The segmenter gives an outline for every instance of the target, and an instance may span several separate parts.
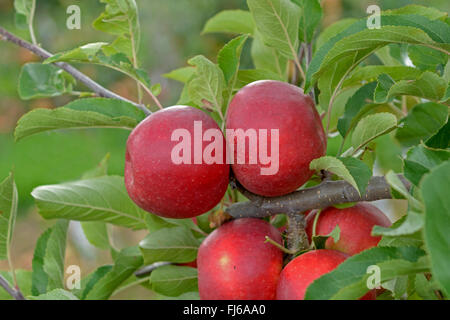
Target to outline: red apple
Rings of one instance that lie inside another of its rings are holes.
[[[125,184],[129,195],[136,204],[145,210],[163,217],[174,218],[187,218],[199,215],[213,208],[222,198],[227,188],[229,177],[229,166],[226,162],[226,153],[222,152],[219,162],[207,164],[202,157],[204,152],[206,147],[214,142],[222,145],[222,149],[225,149],[225,140],[218,126],[214,120],[202,111],[189,106],[174,106],[157,112],[151,115],[144,120],[133,130],[128,139],[127,144],[125,170]],[[186,150],[186,162],[177,164],[173,160],[173,153],[176,146],[185,141],[172,138],[172,133],[178,129],[191,136],[190,147],[177,154],[183,156]],[[201,138],[208,129],[214,129],[219,136],[220,141],[205,141]],[[200,163],[196,162],[194,156],[202,158]],[[196,143],[195,137],[200,137],[200,143]],[[194,120],[197,124],[194,131]]]
[[[339,251],[322,249],[320,250],[310,251],[299,256],[287,264],[281,273],[277,288],[276,296],[277,300],[303,300],[307,289],[312,282],[323,275],[330,272],[334,269],[348,257],[348,255]],[[374,291],[372,290],[361,298],[361,300],[369,300],[374,299]]]
[[[267,236],[282,245],[281,234],[277,229],[265,221],[253,218],[246,218],[229,221],[211,233],[200,246],[197,257],[198,271],[198,282],[200,298],[204,300],[271,300],[275,298],[276,285],[282,268],[283,260],[283,253],[273,245],[264,241]]]
[[[232,168],[237,179],[245,188],[254,193],[265,196],[277,196],[287,194],[302,186],[314,173],[308,168],[311,160],[323,156],[326,150],[326,139],[320,117],[311,98],[303,93],[301,88],[287,83],[269,80],[252,82],[240,90],[233,98],[228,109],[226,120],[228,152],[233,161]],[[245,146],[242,145],[244,141],[231,134],[230,129],[235,130],[241,129],[246,133],[256,132],[257,142],[250,147],[250,138],[245,138]],[[245,161],[239,161],[238,153],[242,154],[245,150]],[[267,130],[267,139],[263,134],[263,129]],[[278,130],[278,142],[276,132],[271,130]],[[251,151],[254,156],[250,157]],[[252,164],[250,159],[254,159]]]
[[[356,254],[364,250],[377,246],[378,243],[382,237],[376,237],[371,235],[372,228],[376,225],[385,227],[389,227],[391,223],[384,213],[374,206],[367,203],[359,203],[351,207],[340,209],[333,207],[326,208],[320,214],[316,226],[316,235],[327,235],[338,225],[340,229],[340,239],[336,242],[330,237],[325,244],[325,249],[334,249],[352,255]],[[313,233],[313,227],[314,221],[317,211],[314,211],[306,217],[306,230],[310,241]]]

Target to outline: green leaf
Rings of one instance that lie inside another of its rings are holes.
[[[428,174],[424,177],[420,187],[425,206],[425,226],[424,233],[426,246],[430,255],[432,272],[433,276],[439,283],[446,296],[450,296],[450,274],[448,266],[448,252],[450,245],[450,238],[447,233],[450,227],[450,198],[447,193],[450,187],[450,161],[447,161],[436,167]]]
[[[349,183],[357,190],[359,194],[361,194],[359,189],[358,184],[355,179],[359,179],[360,178],[352,175],[349,170],[343,162],[339,159],[334,157],[329,156],[325,156],[320,158],[312,160],[310,164],[310,169],[316,171],[326,170],[335,174]],[[353,172],[357,172],[362,169],[351,169],[355,171]],[[355,162],[348,162],[353,166],[355,166]],[[365,171],[362,178],[365,179]],[[361,180],[360,184],[361,186],[364,184]],[[360,162],[365,166],[368,167],[364,163]],[[359,163],[358,166],[363,167]]]
[[[431,281],[427,280],[427,279],[424,274],[417,274],[415,278],[415,288],[416,292],[422,299],[427,300],[437,300],[437,299],[435,292],[436,288],[432,285]]]
[[[103,222],[91,221],[93,222],[81,222],[81,225],[83,232],[90,244],[100,249],[107,250],[111,248],[108,234],[107,225]],[[111,155],[108,153],[95,168],[83,174],[82,179],[88,179],[106,176],[108,168],[108,161]]]
[[[427,71],[423,73],[420,77],[414,80],[403,80],[396,82],[390,77],[384,74],[380,75],[378,79],[379,84],[375,93],[374,100],[377,103],[382,103],[390,100],[396,96],[405,95],[415,96],[431,100],[439,101],[444,95],[447,85],[446,81],[435,73]]]
[[[15,224],[17,214],[18,200],[18,193],[16,185],[14,181],[14,177],[11,172],[8,177],[3,180],[0,184],[0,260],[5,260],[10,258],[10,247]]]
[[[336,225],[336,226],[329,234],[324,236],[322,235],[318,235],[312,236],[312,241],[316,250],[321,249],[325,249],[325,245],[328,238],[332,237],[334,241],[334,242],[338,242],[340,238],[340,229],[338,225]]]
[[[351,175],[355,179],[358,189],[360,195],[364,195],[370,179],[372,176],[372,171],[367,164],[360,160],[355,158],[349,157],[346,158],[340,157],[337,159],[341,160]]]
[[[143,264],[143,260],[137,247],[129,247],[121,250],[117,257],[111,270],[101,277],[97,281],[88,292],[85,292],[85,300],[104,300],[108,299],[119,286],[125,281]]]
[[[97,282],[101,279],[112,270],[113,266],[111,265],[106,265],[99,267],[94,271],[85,277],[81,279],[81,282],[80,289],[74,289],[73,292],[79,299],[84,300],[89,292],[90,292]]]
[[[321,47],[331,39],[338,35],[352,25],[357,21],[357,19],[351,18],[346,18],[337,21],[327,27],[321,32],[317,38],[316,43],[316,47],[319,48]]]
[[[343,83],[343,87],[362,85],[365,83],[376,81],[381,74],[385,74],[395,81],[406,80],[410,80],[417,79],[423,72],[413,67],[401,66],[394,66],[374,65],[358,67]]]
[[[18,141],[25,137],[38,133],[46,131],[64,129],[106,128],[119,128],[128,130],[132,130],[139,122],[145,118],[144,113],[136,108],[131,104],[117,99],[93,98],[75,100],[63,107],[52,109],[45,109],[39,108],[29,112],[19,119],[15,132],[15,139]]]
[[[316,29],[320,22],[323,14],[323,11],[319,0],[291,0],[301,8],[301,16],[299,24],[299,38],[301,42],[311,43]]]
[[[416,105],[408,114],[407,116],[400,121],[400,125],[402,125],[396,132],[396,138],[403,146],[411,146],[426,140],[438,132],[448,120],[448,107],[437,103],[429,102]]]
[[[181,67],[183,68],[176,69],[170,72],[163,75],[165,77],[169,79],[175,80],[183,83],[187,83],[192,77],[195,73],[195,68],[193,67]]]
[[[52,65],[46,65],[39,63],[27,63],[22,68],[19,78],[18,92],[21,99],[26,100],[37,98],[50,97],[58,96],[66,93],[70,93],[74,84],[76,83],[75,79],[64,71]]]
[[[415,185],[418,186],[423,176],[428,173],[435,167],[446,161],[450,159],[450,150],[443,150],[433,149],[423,145],[419,145],[409,150],[405,159],[404,160],[404,174],[407,179]]]
[[[220,12],[208,20],[205,25],[202,33],[221,33],[244,34],[253,34],[255,28],[252,16],[251,16],[250,12],[241,10],[225,10]]]
[[[104,46],[109,44],[105,42],[97,42],[95,43],[89,43],[68,51],[55,54],[49,58],[47,58],[43,63],[48,64],[58,62],[74,62],[72,61],[81,62],[93,61],[96,57],[101,51]]]
[[[387,228],[379,226],[374,226],[372,231],[372,235],[377,236],[383,235],[384,236],[399,236],[412,234],[422,229],[424,222],[424,218],[422,214],[413,211],[409,211],[407,214],[405,219],[401,225],[395,227]]]
[[[152,232],[138,244],[145,260],[145,264],[149,264],[160,261],[165,261],[177,263],[184,263],[192,261],[196,259],[198,247],[200,245],[199,241],[195,238],[190,230],[184,227],[176,227],[172,228],[165,228]]]
[[[69,291],[62,289],[54,289],[54,290],[41,294],[37,296],[30,297],[26,297],[30,300],[79,300],[74,294]]]
[[[18,286],[22,294],[25,296],[31,295],[32,272],[28,270],[16,269],[15,272],[16,277]],[[0,271],[0,275],[9,283],[11,287],[14,287],[14,280],[13,276],[11,272],[4,271]],[[0,300],[11,300],[13,299],[4,289],[0,287]]]
[[[352,145],[355,151],[355,152],[363,147],[368,143],[372,141],[376,138],[383,135],[388,133],[393,130],[397,127],[397,119],[393,114],[389,113],[378,113],[365,117],[359,121],[356,127],[353,132],[352,137]]]
[[[93,27],[98,30],[117,36],[117,37],[108,49],[117,52],[118,49],[129,57],[133,57],[133,49],[134,47],[136,52],[139,47],[140,37],[140,30],[138,10],[135,0],[101,0],[101,2],[106,4],[105,9],[93,23]]]
[[[69,221],[65,220],[58,220],[55,225],[47,229],[39,238],[36,245],[32,262],[33,275],[32,276],[32,294],[36,296],[37,295],[43,294],[53,289],[64,288],[64,264],[66,244],[66,239]]]
[[[359,112],[367,103],[367,99],[373,96],[374,91],[376,86],[376,82],[372,82],[365,85],[358,89],[348,100],[345,106],[344,113],[342,117],[338,121],[337,128],[342,137],[345,137],[351,129],[353,121],[356,116]]]
[[[173,266],[169,265],[169,266],[160,267],[152,272],[150,278],[150,282],[154,291],[161,294],[172,297],[180,296],[181,294],[198,290],[197,277],[197,269],[189,267],[181,266]]]
[[[92,43],[64,52],[58,53],[47,59],[42,63],[47,64],[58,62],[67,62],[88,63],[100,65],[120,72],[130,77],[145,86],[150,88],[151,82],[148,73],[144,70],[137,67],[137,65],[134,61],[134,58],[131,58],[122,52],[119,52],[108,47],[107,43],[100,42],[96,43]],[[131,52],[127,54],[132,54]]]
[[[248,69],[246,70],[240,70],[238,71],[237,80],[234,89],[239,89],[250,83],[260,80],[271,80],[284,81],[284,79],[278,75],[278,74],[268,70],[258,69]]]
[[[297,52],[299,45],[298,33],[300,17],[300,8],[294,4],[289,0],[247,0],[247,4],[253,17],[256,26],[263,39],[265,44],[276,49],[287,58],[297,58]]]
[[[440,21],[432,21],[422,16],[416,15],[399,15],[391,14],[389,15],[382,15],[383,26],[379,29],[367,29],[366,24],[366,19],[357,21],[342,32],[328,41],[317,51],[312,60],[307,72],[307,83],[305,91],[308,91],[321,75],[325,74],[330,77],[330,70],[335,70],[332,74],[333,81],[331,83],[332,89],[336,88],[350,71],[368,56],[382,47],[392,43],[405,43],[422,45],[445,51],[449,50],[449,33],[450,26]]]
[[[394,191],[392,195],[394,199],[407,199],[410,206],[410,209],[415,210],[419,212],[423,212],[423,207],[422,203],[417,200],[406,188],[404,184],[399,177],[399,176],[392,171],[389,171],[385,176],[387,182],[391,187],[391,191]]]
[[[401,275],[417,273],[427,271],[428,265],[425,260],[418,259],[426,254],[423,250],[413,247],[376,247],[364,251],[347,259],[334,270],[324,275],[312,283],[308,288],[306,292],[305,299],[309,300],[348,299],[357,299],[364,295],[368,290],[367,285],[367,281],[370,274],[366,272],[369,266],[376,265],[380,267],[381,283]]]
[[[224,46],[219,52],[217,59],[219,67],[222,69],[226,82],[228,83],[232,82],[239,69],[242,50],[249,36],[247,35],[242,35],[233,39]]]
[[[450,123],[448,120],[447,123],[434,135],[426,141],[426,145],[429,147],[434,148],[445,149],[449,147],[450,145]]]
[[[213,109],[220,113],[223,105],[223,91],[225,88],[225,79],[222,70],[215,64],[203,56],[199,55],[189,60],[188,63],[196,67],[196,72],[194,77],[188,84],[188,88],[189,96],[193,102],[200,106],[212,106]]]
[[[283,56],[274,48],[268,46],[264,44],[262,37],[259,32],[255,32],[255,33],[251,48],[251,55],[255,68],[259,70],[267,70],[272,72],[282,79],[282,81],[286,81],[287,58]]]
[[[26,29],[30,23],[33,19],[34,12],[35,8],[35,1],[37,0],[14,0],[14,7],[16,12],[15,17],[16,26],[22,29]]]
[[[32,195],[36,202],[40,214],[46,219],[54,219],[59,218],[83,221],[101,221],[133,229],[143,229],[146,227],[145,216],[149,214],[137,206],[129,197],[126,190],[123,177],[113,176],[103,177],[60,184],[54,185],[41,186],[33,190]]]
[[[90,244],[100,249],[105,250],[110,250],[110,243],[108,234],[107,225],[103,222],[98,222],[92,221],[94,222],[82,222],[81,224],[83,232]]]
[[[421,70],[435,71],[439,65],[446,65],[448,58],[446,54],[442,52],[435,50],[431,48],[418,46],[408,46],[408,56],[416,67]]]

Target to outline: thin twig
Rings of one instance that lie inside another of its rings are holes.
[[[138,104],[119,95],[105,88],[69,64],[62,62],[57,62],[53,65],[55,65],[64,70],[68,73],[72,75],[75,79],[84,84],[99,96],[101,97],[110,98],[121,100],[132,104],[139,109],[143,111],[146,115],[150,115],[152,113],[143,105]],[[47,59],[53,56],[52,54],[40,47],[32,44],[18,37],[7,31],[7,30],[0,26],[0,35],[7,41],[15,44],[26,49],[40,57],[42,59]]]
[[[0,287],[1,287],[12,297],[16,300],[26,300],[25,298],[18,288],[17,289],[13,289],[9,284],[7,280],[2,276],[0,274]]]

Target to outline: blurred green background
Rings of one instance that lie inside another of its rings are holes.
[[[20,216],[15,237],[14,258],[17,267],[30,269],[32,252],[37,238],[47,224],[35,213],[30,193],[36,186],[61,182],[79,178],[84,172],[94,167],[109,152],[111,156],[108,173],[122,175],[124,164],[124,150],[128,132],[115,129],[72,131],[63,131],[39,134],[14,143],[13,130],[20,116],[32,109],[40,107],[51,108],[61,106],[70,101],[71,96],[23,101],[18,98],[17,83],[22,64],[36,60],[32,53],[0,40],[0,181],[13,169],[20,196]],[[139,7],[142,35],[139,57],[143,68],[148,71],[153,83],[161,83],[163,88],[160,99],[166,107],[176,102],[182,88],[180,84],[163,78],[162,74],[186,65],[186,59],[200,53],[214,60],[218,51],[229,38],[223,35],[199,35],[207,19],[223,9],[246,9],[245,0],[136,0]],[[64,51],[90,42],[109,41],[111,37],[92,28],[91,23],[103,10],[103,5],[94,0],[37,0],[36,16],[34,25],[38,41],[43,47],[52,52]],[[343,17],[365,17],[368,4],[379,4],[382,10],[395,8],[410,4],[421,4],[449,12],[450,0],[424,0],[420,1],[402,0],[323,0],[324,16],[322,28]],[[130,99],[136,99],[136,84],[117,72],[96,66],[78,65],[80,69],[106,87]],[[106,258],[100,254],[95,255],[83,253],[76,241],[76,232],[68,251],[68,260],[90,269]],[[13,0],[0,0],[0,25],[19,36],[29,39],[27,30],[18,30],[14,24]],[[73,3],[81,7],[81,30],[70,30],[66,29],[67,7]],[[120,232],[117,238],[136,244],[143,235],[127,236]],[[247,51],[242,67],[251,67]],[[135,292],[137,298],[143,296]]]

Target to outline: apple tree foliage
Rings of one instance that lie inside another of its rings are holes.
[[[346,180],[362,195],[375,171],[385,175],[394,197],[408,202],[407,214],[389,228],[375,227],[372,233],[383,237],[378,246],[351,257],[334,270],[315,281],[307,290],[306,299],[356,299],[367,291],[368,267],[379,266],[381,286],[387,290],[378,299],[441,299],[450,297],[450,129],[448,121],[450,66],[448,59],[450,48],[450,21],[445,13],[430,7],[410,6],[381,12],[379,28],[368,28],[367,18],[341,20],[319,32],[322,10],[319,0],[247,0],[248,10],[228,10],[220,12],[206,22],[202,33],[222,33],[230,35],[231,40],[211,59],[199,54],[188,60],[185,66],[164,74],[168,78],[185,84],[178,103],[204,109],[222,126],[228,104],[234,93],[245,85],[256,80],[271,79],[295,83],[314,97],[329,139],[327,155],[310,163],[314,171],[328,170],[337,179]],[[16,270],[17,284],[28,299],[106,299],[133,284],[140,285],[171,299],[198,298],[196,268],[179,265],[195,260],[199,244],[211,230],[207,216],[221,211],[219,207],[197,218],[197,225],[191,219],[179,220],[166,219],[144,212],[128,198],[122,176],[111,176],[107,174],[108,156],[99,165],[75,181],[54,185],[39,186],[32,192],[39,214],[45,219],[54,220],[55,224],[43,233],[36,243],[31,271]],[[55,54],[41,63],[28,63],[22,67],[18,88],[19,96],[25,100],[71,94],[80,82],[54,64],[60,62],[94,64],[114,69],[134,79],[142,92],[159,96],[161,85],[152,83],[136,58],[141,34],[138,9],[134,0],[101,0],[106,9],[93,23],[94,28],[113,36],[113,41],[90,43]],[[54,109],[33,109],[18,121],[15,131],[16,141],[49,130],[95,128],[114,128],[131,131],[147,115],[130,102],[115,99],[94,97],[88,92],[83,92],[72,102]],[[71,220],[80,221],[86,237],[93,246],[111,253],[113,264],[100,266],[92,274],[83,275],[80,289],[67,290],[64,281],[64,260],[68,227]],[[8,260],[18,205],[17,190],[12,173],[0,183],[0,259]],[[109,225],[148,231],[148,235],[133,247],[117,249],[110,242]],[[17,27],[32,21],[34,0],[15,0]],[[170,262],[147,274],[135,276],[135,272],[143,267],[161,261]],[[243,51],[249,51],[254,68],[241,69],[240,60]],[[409,191],[397,175],[402,174],[411,184]],[[14,276],[2,270],[1,275],[12,284]],[[6,292],[0,290],[0,297],[7,298]]]

